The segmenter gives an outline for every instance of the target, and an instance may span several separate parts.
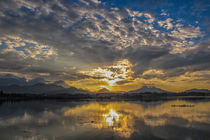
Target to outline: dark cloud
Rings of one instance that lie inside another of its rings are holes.
[[[205,65],[209,67],[209,62],[208,60],[210,59],[209,52],[210,54],[209,44],[210,46],[209,41],[205,42],[204,42],[200,44],[199,44],[197,48],[190,50],[185,53],[181,54],[168,54],[157,59],[153,61],[154,64],[152,65],[159,67],[157,68],[166,69],[171,69],[179,67],[187,67],[191,66],[192,67],[195,65]]]

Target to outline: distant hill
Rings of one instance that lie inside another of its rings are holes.
[[[97,93],[109,93],[111,91],[107,90],[109,89],[104,88],[100,89]]]
[[[70,86],[63,81],[61,80],[57,81],[56,81],[52,84],[56,85],[61,86],[65,88],[70,88]]]
[[[32,85],[23,85],[25,86],[17,85],[1,86],[0,85],[0,90],[2,90],[6,93],[27,93],[40,94],[44,93],[47,94],[51,94],[68,93],[66,94],[75,93],[84,93],[88,91],[81,90],[73,87],[68,88],[64,88],[64,87],[52,84],[36,83],[38,84]]]
[[[210,90],[206,89],[189,89],[191,90],[186,90],[185,93],[210,93]]]
[[[44,80],[40,78],[36,78],[28,81],[23,77],[19,77],[11,74],[7,74],[0,77],[0,86],[4,86],[17,85],[23,85],[21,86],[26,85],[33,85],[37,83],[42,83],[46,82]]]
[[[26,85],[26,83],[27,83],[25,78],[17,77],[10,74],[6,74],[8,75],[4,75],[0,77],[0,85],[2,86],[6,86],[15,84],[20,85]]]
[[[165,91],[159,88],[151,87],[143,86],[142,88],[135,90],[127,92],[130,93],[144,93],[148,92],[153,93],[170,93],[167,91]]]

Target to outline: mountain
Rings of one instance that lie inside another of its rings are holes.
[[[65,88],[70,88],[70,86],[63,81],[61,80],[57,81],[56,81],[52,84],[56,85],[61,86]]]
[[[10,74],[5,74],[7,75],[2,75],[0,78],[0,86],[4,86],[17,85],[23,85],[21,86],[28,85],[34,85],[34,84],[42,82],[42,83],[46,82],[41,78],[37,78],[27,81],[24,77],[20,77]]]
[[[210,90],[206,89],[189,89],[191,90],[186,90],[185,93],[210,93]]]
[[[33,79],[29,81],[28,81],[26,85],[34,85],[38,83],[45,83],[45,80],[41,78],[37,78]]]
[[[144,93],[148,92],[155,93],[169,93],[167,91],[161,90],[163,89],[153,87],[143,86],[142,88],[135,90],[127,92],[130,93]]]
[[[2,86],[0,86],[0,90],[2,90],[6,93],[23,93],[40,94],[44,93],[47,94],[51,94],[68,93],[66,94],[75,93],[84,93],[87,91],[81,90],[73,87],[67,88],[63,88],[62,86],[58,86],[53,84],[51,84],[38,83],[34,85],[23,85],[25,86],[18,85]]]
[[[110,92],[107,88],[103,88],[101,89],[96,93],[109,93]]]
[[[15,84],[20,85],[25,85],[27,83],[25,78],[18,77],[10,74],[6,74],[8,75],[4,75],[0,77],[0,85],[3,86],[7,86]]]

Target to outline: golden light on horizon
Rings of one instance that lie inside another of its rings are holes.
[[[91,92],[127,92],[132,90],[136,90],[140,88],[144,85],[151,85],[155,87],[166,91],[175,92],[181,92],[195,88],[200,89],[210,89],[208,79],[206,79],[204,75],[209,75],[210,71],[187,72],[179,76],[167,77],[167,72],[160,69],[150,69],[146,70],[141,74],[134,78],[134,71],[132,70],[133,64],[127,59],[123,59],[113,63],[113,65],[107,65],[99,67],[85,71],[79,71],[79,73],[89,76],[88,78],[81,79],[74,81],[66,80],[65,82],[69,85],[80,89],[87,90]]]
[[[69,85],[74,86],[78,88],[87,87],[87,90],[94,92],[96,92],[99,90],[104,88],[110,91],[115,91],[115,86],[117,86],[117,83],[124,80],[128,80],[132,79],[132,76],[134,72],[132,70],[132,65],[128,59],[123,59],[118,61],[117,61],[112,65],[104,66],[96,68],[91,70],[85,71],[80,71],[79,73],[92,77],[97,77],[97,79],[92,79],[91,82],[89,77],[89,79],[83,79],[80,81],[76,83],[77,82],[67,82]],[[89,82],[87,82],[88,80]],[[93,84],[90,84],[91,83]]]

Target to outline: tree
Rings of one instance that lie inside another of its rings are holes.
[[[0,96],[4,95],[3,94],[3,90],[0,91]]]

